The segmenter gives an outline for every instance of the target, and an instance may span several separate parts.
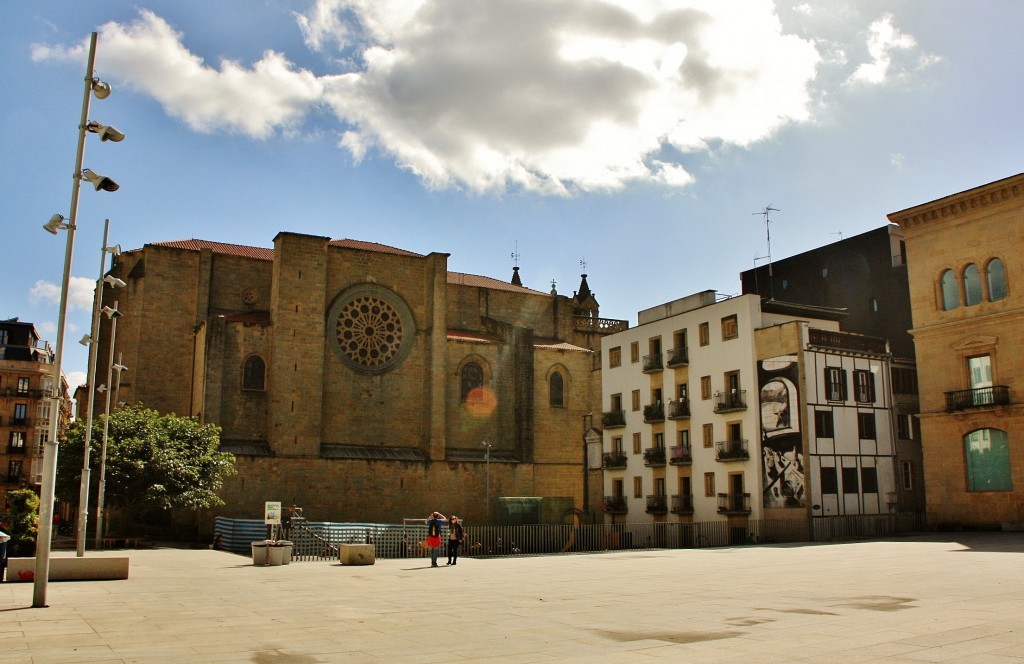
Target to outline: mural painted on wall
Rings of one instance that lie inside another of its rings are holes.
[[[787,355],[759,361],[758,377],[762,440],[762,485],[764,489],[762,499],[764,508],[805,508],[805,485],[798,386],[799,369],[796,355]]]

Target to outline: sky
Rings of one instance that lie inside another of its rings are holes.
[[[376,242],[424,254],[449,253],[449,270],[508,280],[516,264],[526,287],[572,295],[585,271],[603,317],[636,321],[636,312],[702,290],[738,294],[740,271],[883,226],[887,214],[1019,173],[1024,125],[1021,121],[1024,4],[1016,0],[917,0],[797,2],[762,0],[172,0],[82,3],[38,0],[5,4],[1,51],[5,94],[0,97],[0,178],[12,188],[0,201],[1,316],[34,323],[44,339],[55,345],[66,240],[40,228],[53,214],[70,215],[71,190],[80,187],[62,367],[72,388],[86,381],[87,350],[77,342],[90,329],[92,292],[102,269],[104,218],[110,222],[108,245],[130,250],[148,243],[194,238],[267,248],[281,231]],[[99,32],[95,72],[114,92],[90,103],[89,120],[118,128],[127,138],[116,144],[88,134],[82,166],[117,181],[118,192],[97,191],[73,172],[90,32]]]

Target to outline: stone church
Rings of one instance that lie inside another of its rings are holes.
[[[395,523],[436,510],[457,514],[477,524],[501,522],[501,497],[542,497],[550,507],[540,520],[560,522],[568,510],[600,504],[600,481],[588,482],[595,496],[584,502],[584,428],[591,413],[601,413],[600,337],[628,326],[625,321],[601,319],[585,274],[572,298],[523,287],[516,267],[510,282],[447,270],[447,253],[419,254],[380,244],[280,232],[272,249],[197,240],[152,243],[116,257],[111,273],[127,283],[127,288],[104,292],[104,304],[120,309],[114,351],[125,366],[119,398],[167,413],[188,414],[222,427],[222,449],[236,454],[238,472],[221,493],[227,505],[214,512],[234,518],[262,518],[265,500],[302,506],[313,520]],[[109,356],[110,328],[101,329],[99,357]]]

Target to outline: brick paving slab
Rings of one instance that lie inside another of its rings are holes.
[[[342,566],[334,562],[296,562],[282,567],[253,567],[250,558],[220,551],[165,548],[132,551],[129,580],[49,583],[46,608],[31,609],[32,583],[0,584],[0,664],[232,662],[263,664],[312,664],[321,662],[524,663],[577,662],[782,662],[891,663],[954,662],[1024,664],[1024,533],[950,533],[837,544],[804,544],[460,560],[458,566],[431,568],[427,559],[379,560],[372,566]]]

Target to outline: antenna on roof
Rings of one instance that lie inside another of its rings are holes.
[[[836,232],[833,232],[830,234],[834,235],[838,235],[839,242],[840,241],[842,241],[843,237],[843,233],[840,231]]]
[[[768,204],[762,211],[753,213],[753,215],[763,215],[765,220],[767,241],[767,254],[769,273],[769,295],[770,299],[774,300],[773,284],[773,272],[771,256],[770,239],[770,224],[769,213],[772,211],[782,211],[772,207]]]

